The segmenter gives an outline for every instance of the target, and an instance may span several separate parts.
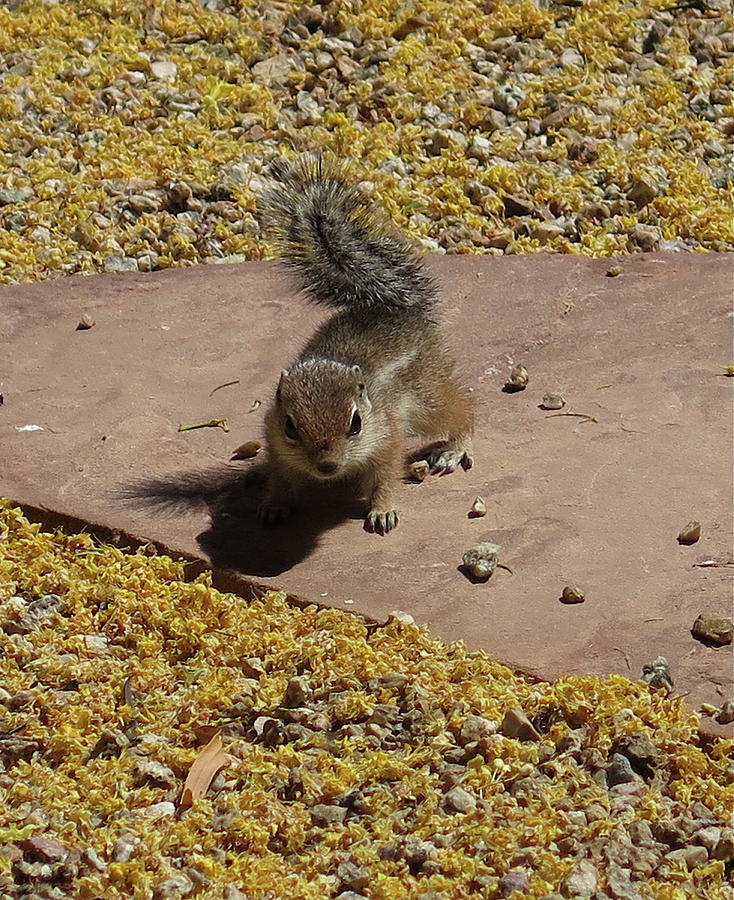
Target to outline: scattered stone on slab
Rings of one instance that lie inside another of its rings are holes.
[[[419,460],[411,463],[408,468],[408,476],[413,480],[420,483],[426,479],[430,472],[430,466],[427,460]]]
[[[231,460],[244,460],[253,458],[258,455],[263,445],[258,441],[247,441],[234,450],[231,456]]]
[[[561,602],[568,604],[577,604],[585,602],[585,594],[580,587],[572,585],[568,585],[563,588],[561,596]]]
[[[112,861],[116,862],[125,863],[130,860],[141,843],[141,837],[128,832],[123,832],[114,844],[112,851]]]
[[[732,643],[732,638],[734,631],[734,622],[731,617],[726,617],[711,613],[702,613],[695,621],[691,630],[693,637],[705,643],[717,646],[724,646]]]
[[[174,816],[176,811],[176,807],[174,803],[169,801],[163,801],[141,808],[135,811],[142,817],[153,822]]]
[[[475,578],[483,580],[487,580],[498,565],[500,547],[490,542],[482,542],[466,550],[463,556],[463,564],[470,575]]]
[[[469,518],[477,518],[485,516],[487,511],[486,503],[481,496],[477,496],[473,502],[468,515]]]
[[[549,392],[544,394],[540,405],[542,410],[560,410],[566,405],[566,401],[562,395],[558,393]]]
[[[503,390],[508,393],[518,392],[524,390],[529,382],[529,373],[525,366],[521,364],[517,364],[512,369]]]
[[[76,330],[88,330],[92,328],[96,323],[92,316],[85,312],[81,317],[76,327]]]
[[[687,545],[691,545],[695,543],[700,539],[701,533],[701,524],[699,521],[693,520],[681,529],[677,539],[680,544]]]

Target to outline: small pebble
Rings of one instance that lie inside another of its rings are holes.
[[[579,587],[570,585],[563,588],[561,598],[561,602],[568,604],[574,604],[583,603],[586,599],[582,590]]]
[[[176,810],[175,804],[169,801],[164,801],[136,810],[139,815],[144,818],[151,821],[157,821],[161,819],[171,817],[175,814]]]
[[[529,374],[525,366],[521,364],[517,364],[511,371],[507,382],[504,387],[505,392],[518,392],[524,390],[529,382]]]
[[[485,516],[487,511],[486,504],[483,498],[477,495],[472,505],[468,514],[469,518],[477,518]]]
[[[566,402],[562,395],[557,393],[548,393],[544,394],[540,405],[543,410],[561,410],[566,404]]]
[[[505,898],[516,892],[524,893],[528,891],[530,880],[529,874],[523,870],[512,870],[501,876],[499,882],[500,896]]]
[[[695,621],[691,630],[693,637],[705,643],[716,646],[724,646],[732,643],[732,639],[734,628],[734,623],[732,619],[711,613],[702,613]]]
[[[50,863],[54,863],[62,861],[69,855],[69,850],[67,849],[56,840],[39,835],[29,838],[23,842],[23,850],[26,858],[32,860]]]
[[[303,677],[295,677],[290,679],[287,685],[283,701],[283,705],[290,708],[305,706],[311,695],[311,691],[307,679]]]
[[[619,276],[624,271],[621,265],[616,264],[609,267],[606,272],[606,276],[611,278]]]
[[[591,897],[596,890],[599,872],[590,860],[581,859],[574,867],[571,873],[566,879],[564,883],[564,887],[567,894],[572,897]]]
[[[465,552],[463,556],[463,564],[470,575],[478,579],[487,580],[498,565],[498,556],[500,549],[498,545],[488,542],[482,542],[472,547]]]
[[[112,861],[125,863],[130,860],[141,842],[141,838],[136,835],[126,832],[119,837],[113,847],[112,854]]]
[[[730,700],[725,701],[715,717],[716,722],[721,725],[727,725],[734,722],[734,701]]]
[[[466,813],[476,808],[476,801],[475,797],[459,785],[457,785],[447,792],[445,796],[446,804],[450,809],[456,812]]]
[[[607,783],[609,787],[621,784],[631,783],[639,780],[639,776],[634,771],[628,758],[620,753],[615,753],[607,770]]]
[[[412,615],[401,610],[393,610],[388,617],[388,624],[395,623],[407,626],[415,626],[415,620]]]
[[[430,470],[429,463],[425,460],[419,460],[410,464],[408,468],[408,474],[411,479],[417,482],[423,482],[429,474]]]
[[[659,656],[651,663],[643,665],[641,681],[648,684],[652,689],[663,689],[670,694],[674,688],[674,684],[667,659],[663,656]]]
[[[500,727],[500,732],[505,736],[523,741],[539,741],[541,736],[520,707],[513,707],[506,712]]]
[[[315,824],[325,827],[329,825],[343,823],[348,812],[347,807],[336,806],[324,804],[317,804],[311,808],[311,814]]]
[[[80,319],[76,327],[76,330],[87,330],[92,328],[96,323],[94,319],[87,313],[84,313]]]
[[[691,545],[695,543],[700,539],[701,533],[701,523],[695,520],[688,523],[680,532],[677,539],[680,544],[687,545]]]
[[[194,889],[194,883],[185,873],[179,873],[174,876],[159,883],[153,888],[153,897],[157,900],[171,900],[189,895]]]
[[[247,441],[234,450],[231,456],[231,460],[244,460],[253,458],[258,455],[263,445],[257,441]]]
[[[468,743],[474,743],[491,736],[497,733],[499,727],[497,722],[477,715],[468,715],[462,724],[459,733],[459,740],[462,746]]]

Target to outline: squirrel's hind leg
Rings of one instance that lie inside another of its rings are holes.
[[[467,471],[474,465],[471,444],[473,429],[473,404],[471,395],[452,373],[439,384],[434,384],[432,394],[428,403],[417,405],[413,429],[421,436],[429,439],[444,438],[430,447],[425,457],[429,464],[431,474],[445,475],[453,472],[460,467]]]

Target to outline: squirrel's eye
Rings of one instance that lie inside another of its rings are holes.
[[[354,436],[360,433],[362,429],[362,422],[361,417],[359,413],[355,411],[352,417],[348,433],[350,436]]]
[[[289,416],[286,416],[284,424],[284,432],[286,436],[291,440],[296,441],[299,439],[298,433],[293,421]]]

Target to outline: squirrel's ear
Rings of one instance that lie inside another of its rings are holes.
[[[351,368],[352,374],[356,377],[357,381],[357,390],[361,398],[365,395],[365,384],[363,380],[363,376],[361,368],[359,365],[353,365]]]
[[[285,379],[287,379],[289,375],[289,371],[287,369],[283,369],[281,372],[276,392],[276,397],[280,398],[282,386]]]

